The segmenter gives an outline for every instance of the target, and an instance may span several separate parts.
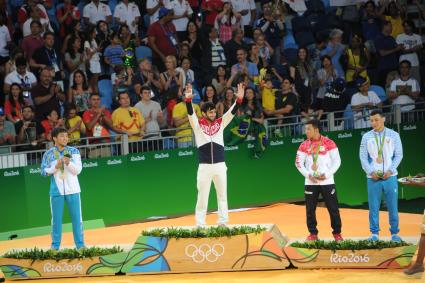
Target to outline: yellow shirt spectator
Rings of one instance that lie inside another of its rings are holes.
[[[395,39],[396,39],[398,35],[404,33],[403,23],[403,19],[401,17],[395,18],[394,18],[390,16],[385,16],[386,21],[387,21],[391,22],[392,26],[392,31],[391,36]]]
[[[275,110],[275,94],[277,90],[278,89],[275,89],[264,87],[262,91],[262,103],[263,109],[268,110]]]
[[[112,114],[112,120],[114,127],[136,134],[136,133],[140,133],[142,127],[144,123],[144,119],[140,112],[137,108],[132,107],[124,108],[120,107],[115,110]],[[133,141],[141,139],[141,137],[136,135],[137,136],[130,136],[129,139]]]
[[[85,133],[86,129],[85,125],[81,117],[77,115],[71,118],[67,119],[67,125],[68,129],[70,129],[74,128],[77,124],[78,123],[80,123],[80,130],[76,130],[69,133],[69,135],[70,143],[74,143],[79,141],[81,137],[81,133]]]
[[[181,130],[177,130],[176,132],[176,136],[186,136],[188,137],[180,138],[176,141],[181,142],[188,142],[192,140],[191,133],[192,135],[192,130],[191,130],[189,121],[188,119],[185,123],[175,128],[189,128],[187,129]],[[173,109],[172,114],[173,119],[176,118],[180,119],[188,117],[187,109],[186,106],[186,102],[181,102],[177,104],[176,104]],[[198,117],[201,117],[201,111],[199,106],[195,104],[193,104],[193,108]]]

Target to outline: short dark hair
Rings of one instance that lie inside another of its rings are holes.
[[[125,94],[129,97],[130,97],[128,93],[129,92],[124,91],[123,92],[119,92],[117,97],[119,98],[117,99],[121,99],[121,95]]]
[[[316,119],[313,119],[308,121],[304,124],[307,125],[311,125],[314,129],[318,129],[320,132],[321,128],[320,121]]]
[[[237,52],[241,50],[246,54],[247,54],[247,50],[243,47],[238,47],[236,51]]]
[[[146,90],[147,91],[151,91],[151,88],[148,86],[147,85],[143,85],[141,88],[141,93]]]
[[[23,57],[17,57],[15,63],[16,67],[21,66],[27,66],[27,60]]]
[[[403,64],[407,64],[410,69],[411,67],[411,62],[407,60],[403,60],[399,63],[399,67]]]
[[[31,27],[35,24],[36,24],[40,27],[42,27],[42,25],[40,21],[38,20],[32,20],[30,24],[30,28]]]
[[[370,116],[380,115],[381,117],[385,117],[383,111],[380,109],[375,109],[371,111]]]
[[[294,81],[292,77],[288,76],[282,78],[282,83],[286,80],[288,80],[292,86],[293,83],[294,85]]]
[[[55,34],[52,32],[48,31],[44,33],[43,38],[44,39],[48,38],[46,37],[50,35],[54,37],[55,39]]]
[[[211,110],[215,110],[216,108],[215,104],[211,102],[207,102],[203,104],[201,108],[201,112],[205,113]]]
[[[22,110],[25,110],[27,108],[31,110],[33,113],[34,111],[34,110],[33,106],[29,105],[26,105],[22,107]]]
[[[52,138],[57,138],[57,136],[61,133],[67,133],[67,130],[63,127],[57,127],[59,128],[54,128],[51,133]]]
[[[90,94],[90,98],[94,97],[95,96],[99,96],[100,98],[100,94],[96,92]]]

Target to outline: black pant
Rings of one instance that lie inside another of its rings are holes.
[[[334,184],[330,185],[305,185],[305,196],[306,206],[307,224],[309,232],[316,235],[318,234],[317,226],[316,211],[317,204],[320,193],[321,194],[325,202],[327,208],[330,215],[331,221],[331,225],[333,230],[332,234],[337,234],[341,233],[341,220],[339,211],[337,195],[336,188]]]

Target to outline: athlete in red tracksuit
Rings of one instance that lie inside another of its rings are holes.
[[[198,193],[195,216],[196,220],[196,225],[201,227],[207,225],[205,220],[208,204],[208,200],[211,183],[212,180],[216,189],[219,216],[218,221],[218,225],[225,225],[228,221],[227,186],[227,169],[224,156],[224,148],[223,131],[233,118],[236,112],[238,107],[242,102],[244,94],[244,84],[238,84],[237,100],[222,117],[216,118],[216,108],[214,104],[208,102],[203,105],[201,111],[203,117],[198,120],[196,113],[194,113],[192,105],[192,86],[188,84],[185,91],[185,98],[189,121],[194,133],[199,155],[199,165],[197,175],[197,185]]]
[[[331,218],[331,225],[333,229],[333,235],[336,241],[343,240],[341,233],[341,221],[338,204],[336,189],[333,176],[341,165],[341,161],[338,149],[334,141],[320,134],[319,127],[320,125],[318,120],[307,121],[305,129],[307,138],[300,146],[297,152],[295,164],[297,168],[305,178],[305,196],[307,220],[307,224],[310,234],[307,238],[308,241],[318,240],[318,235],[316,215],[316,209],[319,196],[321,193]]]

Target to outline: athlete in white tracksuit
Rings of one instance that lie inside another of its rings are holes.
[[[52,219],[52,242],[51,249],[58,250],[60,246],[62,233],[62,220],[64,207],[64,203],[67,203],[72,222],[74,241],[77,248],[84,248],[83,224],[82,219],[80,193],[80,187],[77,176],[81,173],[82,165],[80,153],[78,149],[66,145],[68,141],[67,133],[66,129],[61,128],[57,128],[52,131],[52,136],[55,142],[55,146],[44,153],[41,168],[41,174],[44,176],[51,176],[50,189],[50,200]]]
[[[199,119],[193,110],[192,103],[192,86],[188,85],[185,92],[185,98],[188,114],[189,121],[194,133],[199,155],[199,165],[197,175],[197,185],[198,193],[195,216],[197,226],[206,226],[205,218],[208,206],[208,199],[212,180],[216,189],[219,215],[218,224],[225,225],[228,221],[227,186],[227,169],[224,156],[224,146],[223,131],[233,118],[237,110],[237,105],[241,105],[244,94],[244,87],[241,83],[238,86],[237,99],[230,109],[221,117],[216,119],[216,113],[215,106],[211,103],[207,103],[201,108],[203,117]]]

